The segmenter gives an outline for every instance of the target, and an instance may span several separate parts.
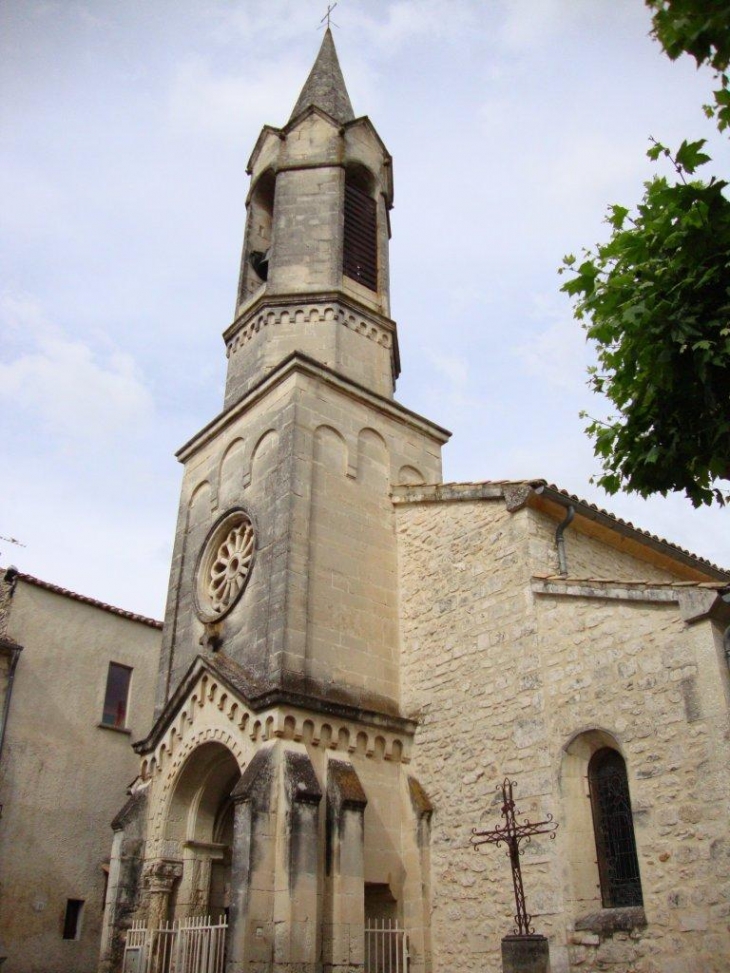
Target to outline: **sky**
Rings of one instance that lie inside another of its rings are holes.
[[[221,410],[226,360],[221,335],[232,319],[245,215],[246,163],[262,125],[285,125],[319,47],[325,3],[313,0],[1,0],[0,5],[0,261],[0,446],[3,490],[0,511],[0,539],[0,563],[132,611],[162,618],[181,478],[175,451]],[[341,0],[333,14],[335,41],[355,112],[370,117],[394,158],[395,202],[391,248],[392,314],[398,323],[402,369],[397,400],[454,432],[443,453],[445,481],[543,478],[721,565],[730,567],[729,513],[721,508],[694,510],[684,496],[643,500],[622,495],[610,498],[589,481],[600,470],[579,413],[604,416],[607,406],[586,387],[586,368],[593,358],[556,273],[563,256],[608,237],[604,216],[609,203],[636,204],[644,181],[663,168],[645,158],[649,135],[675,148],[685,138],[706,138],[718,177],[730,171],[728,143],[704,117],[700,106],[711,98],[712,75],[686,58],[672,64],[648,35],[651,20],[641,0]]]

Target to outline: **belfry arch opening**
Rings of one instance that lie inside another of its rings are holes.
[[[376,184],[373,175],[364,165],[352,164],[345,169],[344,221],[343,250],[343,274],[373,291],[378,291],[378,248]]]
[[[245,250],[241,270],[238,303],[241,304],[268,280],[269,258],[273,235],[273,221],[276,177],[272,169],[266,169],[258,178],[250,193],[245,238]]]
[[[168,807],[165,834],[167,847],[182,863],[182,877],[173,892],[168,918],[209,915],[215,920],[225,917],[229,908],[231,858],[233,834],[233,804],[229,796],[240,777],[240,768],[232,753],[221,743],[202,744],[187,759],[176,782]]]

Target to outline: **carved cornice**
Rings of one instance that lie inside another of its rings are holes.
[[[399,371],[399,361],[395,322],[391,319],[362,307],[339,292],[320,295],[287,295],[277,299],[263,295],[241,314],[223,334],[226,345],[226,353],[229,358],[263,330],[292,325],[322,325],[330,323],[337,323],[362,336],[380,345],[394,356],[394,373],[397,378]]]

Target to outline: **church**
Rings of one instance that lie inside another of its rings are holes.
[[[223,410],[177,452],[184,469],[152,726],[135,744],[140,769],[114,822],[99,970],[170,973],[174,937],[194,927],[223,937],[184,968],[192,973],[374,973],[494,973],[501,969],[500,943],[516,926],[512,878],[504,847],[472,847],[473,830],[500,825],[502,780],[512,780],[519,820],[556,822],[557,833],[533,836],[520,860],[528,913],[521,931],[545,936],[552,973],[607,970],[616,973],[720,973],[730,967],[730,670],[730,574],[541,480],[442,483],[440,452],[450,433],[393,398],[400,367],[397,327],[390,315],[388,253],[393,186],[393,161],[369,117],[355,116],[329,29],[288,122],[281,128],[265,125],[251,153],[244,244],[233,321],[223,334],[228,362]]]

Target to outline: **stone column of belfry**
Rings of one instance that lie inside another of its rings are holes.
[[[251,963],[271,963],[273,956],[273,923],[271,918],[273,909],[275,842],[275,780],[277,755],[273,745],[259,749],[231,795],[235,806],[228,936],[227,943],[227,973],[243,973]]]
[[[277,945],[277,952],[283,965],[295,964],[294,969],[315,972],[319,967],[321,952],[321,879],[319,851],[320,839],[320,807],[323,794],[305,747],[289,743],[283,753],[281,797],[283,801],[285,814],[285,827],[280,829],[276,867],[277,877],[277,892],[275,904],[275,922],[284,933]]]
[[[363,967],[364,958],[364,823],[363,819],[367,798],[354,768],[349,761],[332,758],[327,762],[327,796],[326,883],[323,955],[324,969],[328,971],[348,971]]]
[[[258,751],[233,792],[235,807],[228,945],[228,973],[238,973],[258,964],[268,964],[267,969],[284,970],[295,964],[300,973],[316,970],[321,952],[320,929],[321,892],[319,850],[319,810],[322,792],[305,748],[301,745],[277,740]]]
[[[404,828],[403,860],[406,876],[403,893],[404,899],[404,925],[409,935],[411,973],[430,973],[432,966],[432,955],[430,921],[431,898],[430,855],[431,823],[433,808],[427,795],[416,778],[409,774],[403,786],[407,790],[405,819],[414,826]]]

